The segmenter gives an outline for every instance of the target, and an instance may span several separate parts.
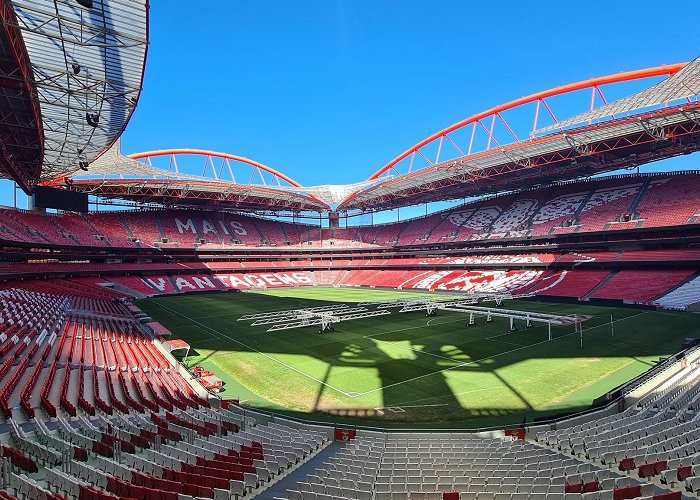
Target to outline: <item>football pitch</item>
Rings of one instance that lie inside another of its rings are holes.
[[[415,297],[425,298],[427,293],[366,289],[309,287],[272,289],[264,293],[225,293],[166,296],[138,301],[143,310],[193,347],[187,365],[201,365],[225,381],[222,398],[239,398],[251,406],[310,419],[340,421],[375,426],[481,427],[519,422],[550,414],[582,409],[612,389],[653,367],[660,359],[680,350],[685,338],[700,336],[699,316],[688,313],[528,301],[505,301],[501,308],[547,313],[588,315],[580,335],[572,325],[552,328],[553,340],[549,341],[547,325],[537,324],[531,330],[518,323],[518,332],[508,332],[508,319],[498,318],[487,324],[483,316],[475,316],[476,324],[467,327],[468,315],[456,312],[438,311],[436,316],[426,318],[425,311],[400,313],[395,308],[390,315],[337,323],[333,333],[320,334],[317,326],[266,333],[269,325],[253,327],[250,322],[237,321],[241,315],[339,303],[349,304]]]

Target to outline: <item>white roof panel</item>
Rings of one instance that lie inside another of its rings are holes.
[[[25,44],[30,61],[38,94],[44,134],[44,158],[41,181],[77,171],[81,162],[91,162],[106,150],[121,134],[135,107],[140,94],[148,41],[148,0],[94,0],[92,8],[86,9],[73,0],[11,0]]]
[[[652,86],[632,95],[602,106],[587,112],[582,113],[537,130],[534,134],[539,134],[605,118],[628,113],[632,111],[661,105],[700,94],[700,56],[689,63],[675,74]]]

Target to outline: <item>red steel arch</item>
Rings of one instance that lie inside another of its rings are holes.
[[[255,168],[265,171],[295,187],[302,187],[300,184],[284,174],[268,166],[248,158],[232,154],[200,149],[178,148],[172,149],[156,150],[130,154],[126,156],[136,160],[165,156],[188,155],[195,155],[204,156],[208,158],[218,158],[227,160],[231,160],[249,165]]]
[[[619,73],[605,76],[592,78],[531,94],[491,108],[476,114],[443,129],[422,140],[393,159],[370,176],[367,180],[374,180],[414,153],[420,153],[420,149],[436,140],[447,138],[451,143],[452,141],[447,134],[488,117],[498,117],[510,129],[501,116],[500,113],[519,106],[535,102],[542,103],[547,107],[546,98],[586,89],[591,89],[601,95],[599,86],[665,75],[672,75],[684,67],[688,62],[684,62]]]

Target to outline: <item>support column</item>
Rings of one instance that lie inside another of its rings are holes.
[[[35,201],[35,195],[33,194],[27,196],[27,210],[31,211],[32,212],[45,212],[45,209],[37,208]]]
[[[517,328],[515,327],[514,318],[512,317],[510,317],[510,325],[509,332],[512,332],[517,331]]]

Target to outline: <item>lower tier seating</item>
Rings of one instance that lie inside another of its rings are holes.
[[[214,408],[202,389],[181,376],[171,358],[131,315],[120,294],[92,297],[90,287],[101,287],[100,280],[77,280],[74,287],[62,282],[17,282],[0,293],[0,409],[6,419],[0,439],[0,467],[4,483],[0,498],[73,500],[127,498],[168,500],[223,499],[249,497],[268,498],[275,480],[306,464],[312,465],[278,498],[328,500],[424,499],[513,500],[618,500],[626,499],[681,500],[681,492],[697,494],[700,489],[700,348],[687,352],[684,359],[672,359],[628,396],[629,407],[594,415],[585,423],[566,420],[528,436],[538,441],[524,441],[525,431],[492,435],[359,432],[355,440],[331,445],[334,428],[282,420],[229,404]],[[456,280],[482,288],[509,289],[530,271],[506,272],[449,271],[436,286]],[[355,281],[374,279],[368,275],[326,274],[325,279]],[[540,283],[549,277],[532,274],[527,283]],[[266,278],[288,286],[282,273]],[[326,453],[323,461],[307,462],[320,452]],[[166,275],[175,291],[178,279]],[[301,271],[296,280],[315,276]],[[411,287],[426,278],[415,276]]]

